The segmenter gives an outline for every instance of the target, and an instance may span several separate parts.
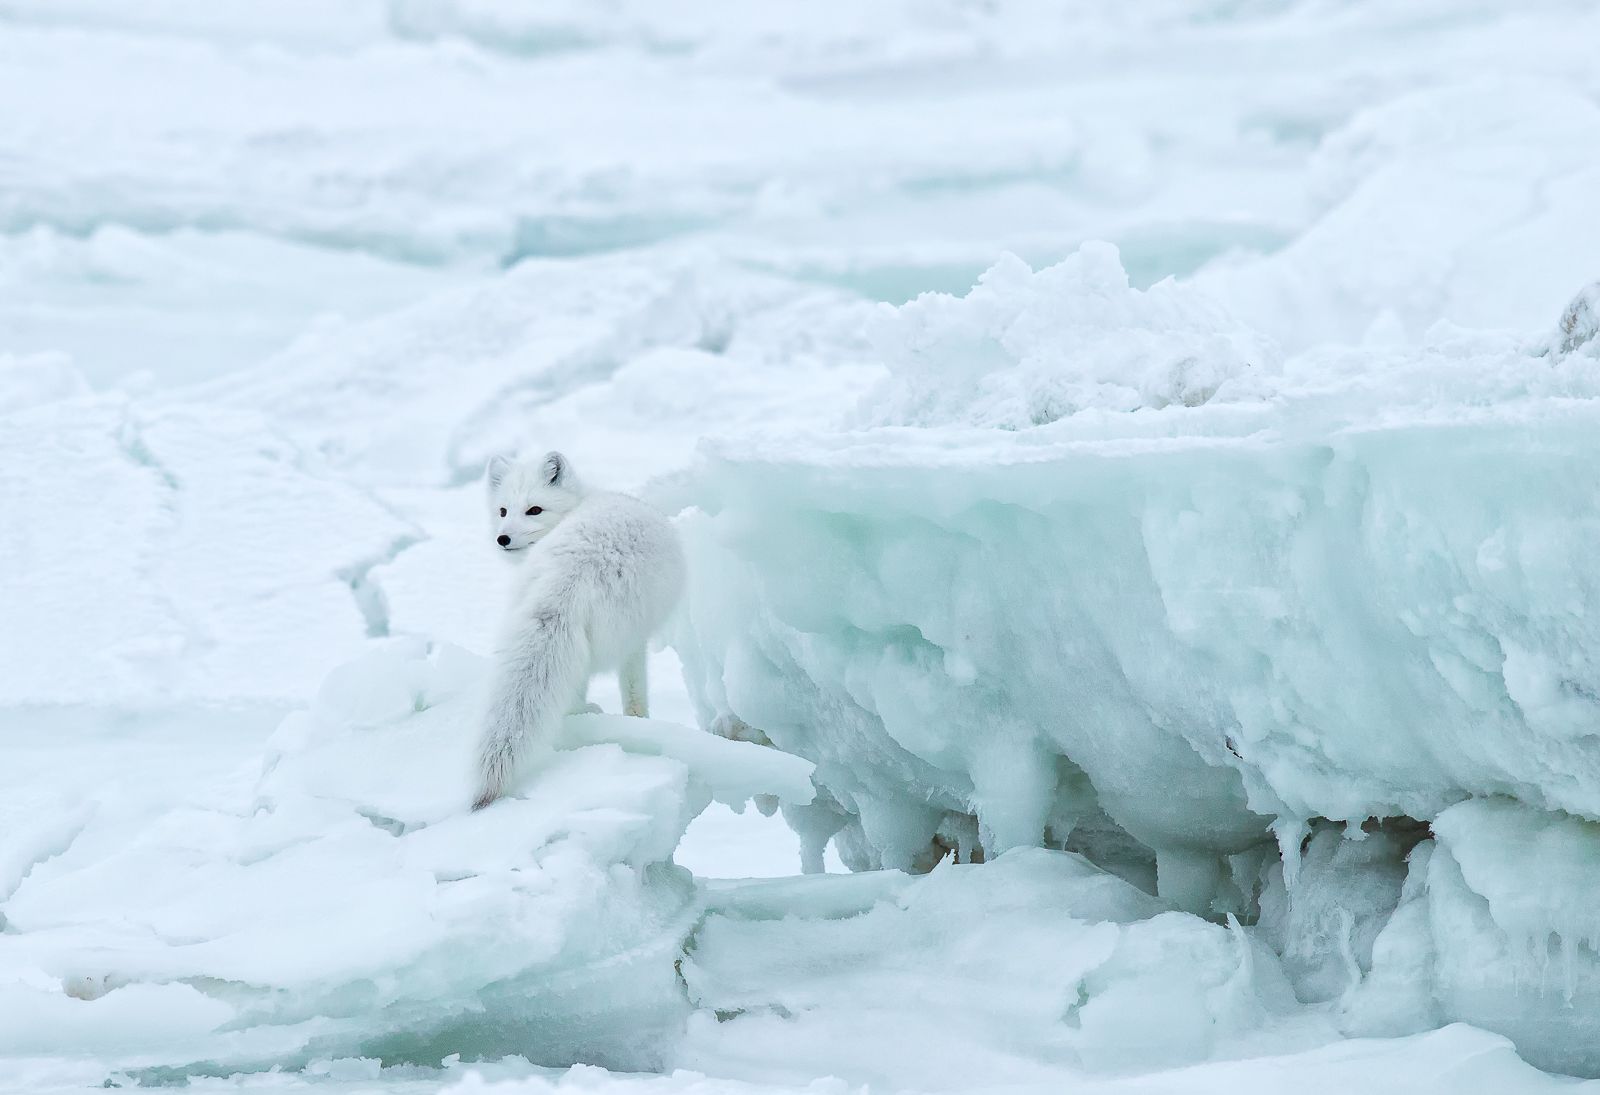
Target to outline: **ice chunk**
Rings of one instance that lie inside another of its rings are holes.
[[[888,1081],[939,1090],[956,1074],[982,1075],[990,1082],[1040,1082],[1062,1065],[1106,1071],[1205,1060],[1266,1025],[1281,1024],[1297,1009],[1273,957],[1242,934],[1178,914],[1162,913],[1160,902],[1070,854],[1030,849],[1012,852],[985,866],[942,866],[927,877],[886,888],[877,874],[795,883],[738,884],[718,890],[713,912],[697,932],[683,970],[691,1000],[723,1021],[693,1020],[680,1063],[721,1074],[747,1073],[757,1061],[766,1079],[788,1083],[822,1071],[878,1085]]]
[[[1587,546],[1600,536],[1594,444],[1600,425],[1592,375],[1562,373],[1497,336],[1462,334],[1430,354],[1350,353],[1350,372],[1315,377],[1309,361],[1290,361],[1266,400],[1065,419],[1037,430],[875,429],[821,441],[798,437],[710,449],[697,471],[683,528],[694,569],[720,578],[694,587],[679,646],[705,721],[733,716],[818,764],[822,784],[887,865],[910,866],[948,815],[974,815],[988,850],[1040,842],[1081,774],[1109,818],[1170,863],[1197,895],[1208,869],[1184,853],[1231,854],[1262,840],[1281,819],[1429,818],[1467,794],[1504,792],[1600,818],[1582,730],[1600,717],[1600,623],[1583,607],[1600,597]]]
[[[1383,345],[1297,354],[1232,398],[1114,415],[1085,412],[1022,431],[936,423],[709,447],[685,490],[684,534],[694,569],[719,581],[693,585],[678,644],[705,723],[738,726],[817,763],[817,801],[789,814],[812,844],[831,838],[849,867],[927,869],[942,856],[980,857],[1034,844],[1078,849],[1193,913],[1259,915],[1297,990],[1355,1033],[1409,1033],[1458,1018],[1509,1034],[1536,1063],[1592,1073],[1594,923],[1582,867],[1600,796],[1590,737],[1600,721],[1600,589],[1590,547],[1600,535],[1600,381],[1587,354],[1539,355],[1537,339],[1439,327],[1420,350]],[[1161,1023],[1182,1044],[1184,1005]]]
[[[580,715],[567,718],[561,739],[565,748],[613,743],[636,755],[657,755],[683,762],[719,803],[741,805],[758,795],[770,795],[787,804],[802,805],[811,802],[815,794],[811,778],[815,765],[798,757],[750,743],[729,741],[688,727],[615,715]]]
[[[1443,1018],[1465,1021],[1510,1036],[1526,1059],[1540,1067],[1584,1075],[1600,1075],[1600,920],[1595,911],[1600,901],[1600,824],[1501,798],[1482,798],[1455,804],[1432,822],[1436,838],[1430,854],[1414,856],[1407,896],[1374,949],[1373,990],[1357,994],[1358,1019],[1383,1017],[1382,1002],[1400,992],[1405,982],[1423,986]],[[1389,1033],[1404,1026],[1386,1015],[1387,1024],[1367,1026]]]
[[[1431,822],[1434,838],[1416,845],[1402,889],[1394,893],[1393,831],[1387,855],[1378,835],[1334,846],[1335,834],[1323,828],[1314,840],[1299,885],[1273,903],[1263,900],[1263,927],[1286,953],[1286,964],[1303,987],[1329,997],[1338,992],[1340,1028],[1359,1035],[1404,1035],[1448,1021],[1464,1021],[1511,1037],[1523,1057],[1540,1067],[1584,1075],[1600,1074],[1600,1055],[1594,1049],[1600,1025],[1600,920],[1594,912],[1599,898],[1600,824],[1503,798],[1476,798],[1451,806]],[[1346,934],[1342,946],[1319,946],[1306,930],[1317,919]],[[1334,968],[1342,951],[1349,968],[1342,978]]]
[[[1483,799],[1462,803],[1442,813],[1432,824],[1440,845],[1459,868],[1463,882],[1486,901],[1494,923],[1512,939],[1542,946],[1550,933],[1593,950],[1600,942],[1600,879],[1594,875],[1600,860],[1600,825],[1590,821],[1534,809],[1507,799]]]

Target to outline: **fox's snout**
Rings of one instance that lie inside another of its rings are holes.
[[[497,537],[497,543],[503,547],[509,546],[510,542],[510,538],[507,534],[502,534]]]

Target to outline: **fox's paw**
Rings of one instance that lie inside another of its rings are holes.
[[[587,702],[574,708],[569,714],[603,714],[603,710],[598,704],[591,702]]]

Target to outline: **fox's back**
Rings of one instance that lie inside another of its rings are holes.
[[[597,660],[609,663],[619,659],[665,622],[682,591],[685,565],[676,530],[667,518],[642,501],[621,493],[597,492],[589,495],[539,544],[536,562],[544,571],[546,590],[586,616],[589,635]]]

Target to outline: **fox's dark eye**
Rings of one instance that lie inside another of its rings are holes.
[[[507,511],[505,507],[501,507],[499,510],[499,513],[502,518],[507,515]]]
[[[526,511],[527,515],[532,516],[539,515],[542,511],[542,507],[537,506],[533,506]]]

